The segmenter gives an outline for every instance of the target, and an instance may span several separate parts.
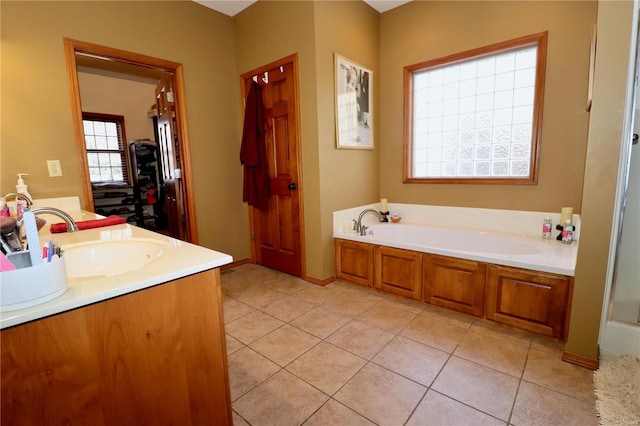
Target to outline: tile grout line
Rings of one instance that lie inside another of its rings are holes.
[[[515,409],[516,404],[522,384],[524,375],[529,359],[530,352],[533,345],[533,341],[530,341],[525,360],[518,382],[518,383],[510,411],[508,418],[507,424],[511,425],[511,420],[512,420]]]
[[[245,348],[247,348],[271,362],[278,366],[281,369],[274,372],[274,373],[270,375],[260,382],[255,384],[254,386],[249,389],[233,400],[231,401],[232,403],[232,408],[234,403],[238,401],[243,397],[260,385],[268,380],[276,374],[282,369],[279,365],[263,355],[254,349],[246,345]]]

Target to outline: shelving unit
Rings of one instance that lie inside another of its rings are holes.
[[[137,225],[152,230],[161,230],[167,227],[167,223],[166,214],[162,208],[163,200],[160,193],[160,178],[158,170],[158,165],[159,157],[157,144],[147,139],[129,141],[129,154],[132,176],[132,183],[133,197],[135,201]]]
[[[132,184],[120,183],[93,184],[92,188],[95,212],[104,216],[117,215],[126,218],[128,223],[151,230],[160,231],[168,227],[168,223],[166,213],[163,208],[163,199],[160,192],[162,187],[158,171],[158,148],[156,144],[148,139],[129,141],[129,159],[132,176]]]
[[[92,189],[93,193],[94,205],[95,212],[105,216],[114,215],[118,215],[126,218],[128,222],[137,222],[138,218],[139,202],[135,199],[133,191],[133,186],[127,185],[108,185],[100,186],[94,185]]]

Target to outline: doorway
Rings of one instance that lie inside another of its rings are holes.
[[[78,81],[78,58],[88,58],[102,63],[105,69],[123,73],[140,73],[144,75],[158,75],[159,84],[155,94],[158,117],[154,124],[157,128],[157,139],[164,138],[165,146],[170,148],[164,152],[159,151],[163,164],[171,164],[171,169],[162,168],[169,174],[161,176],[160,193],[155,195],[162,198],[164,209],[170,216],[169,234],[173,237],[197,244],[197,232],[188,132],[186,125],[186,107],[183,70],[182,64],[85,42],[65,38],[64,42],[76,142],[78,151],[83,191],[83,199],[86,210],[94,211],[95,207],[85,143],[79,82]],[[155,101],[150,98],[149,105]]]
[[[246,99],[249,89],[255,81],[262,90],[264,108],[266,145],[270,195],[267,210],[263,210],[249,206],[252,246],[252,257],[255,263],[298,276],[305,276],[302,179],[299,108],[297,55],[292,55],[241,75],[243,87],[243,98]]]

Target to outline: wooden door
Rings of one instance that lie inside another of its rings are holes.
[[[175,117],[173,105],[173,90],[172,86],[173,76],[166,72],[155,91],[156,95],[158,142],[160,154],[162,181],[161,189],[163,200],[163,204],[167,217],[170,237],[185,240],[185,226],[181,180],[181,174],[177,134],[175,126]]]
[[[250,212],[252,232],[252,255],[258,264],[299,276],[303,276],[301,188],[301,174],[300,159],[296,61],[295,57],[289,57],[243,76],[246,94],[255,75],[259,85],[263,88],[266,128],[266,147],[270,186],[269,209],[263,210],[251,207]]]

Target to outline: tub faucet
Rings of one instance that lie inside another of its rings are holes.
[[[365,235],[366,227],[362,225],[362,219],[365,214],[370,212],[377,215],[380,222],[388,222],[387,215],[377,210],[370,208],[364,210],[360,213],[357,221],[356,222],[354,227],[357,233],[361,235]]]
[[[80,230],[76,223],[71,216],[67,213],[59,209],[51,207],[42,207],[30,210],[34,215],[45,214],[51,214],[63,219],[67,226],[67,232],[75,232]],[[18,228],[21,228],[23,224],[23,220],[22,216],[18,218],[17,223]]]

